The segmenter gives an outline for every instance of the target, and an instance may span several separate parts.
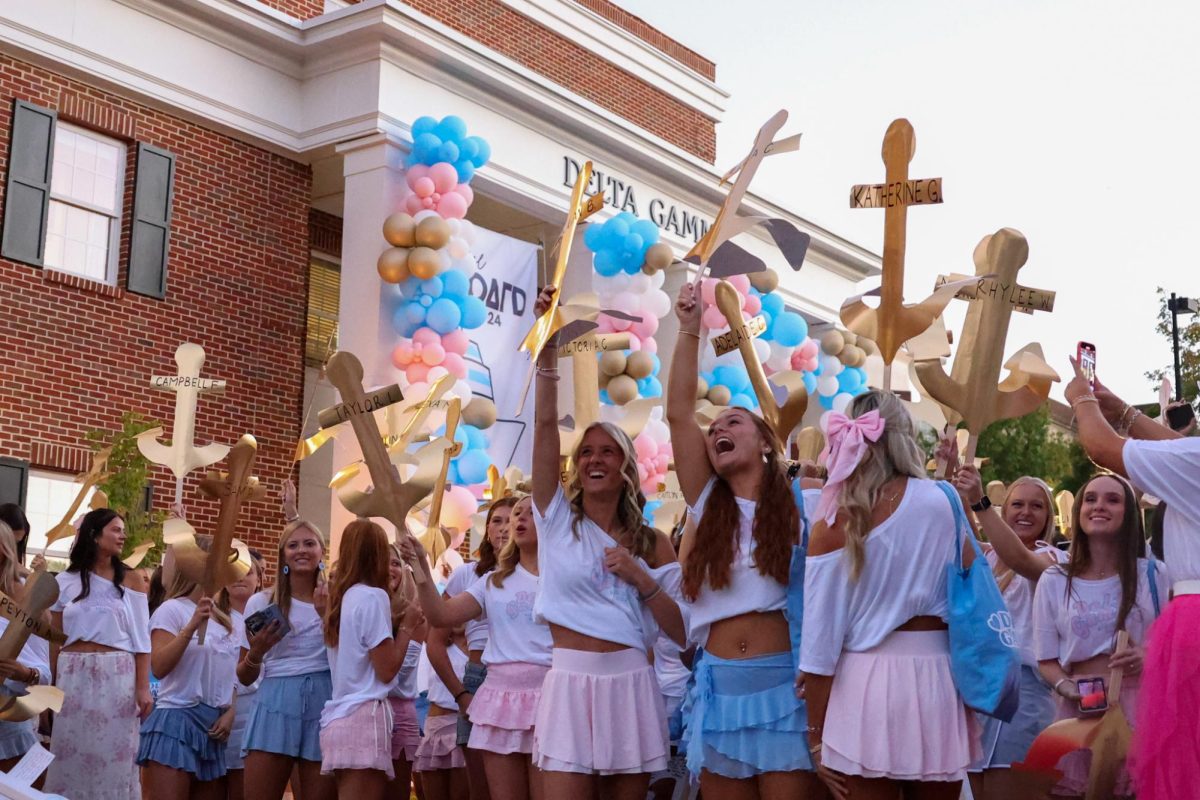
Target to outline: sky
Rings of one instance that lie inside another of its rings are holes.
[[[790,114],[781,136],[804,132],[799,151],[766,159],[750,189],[877,253],[882,252],[883,210],[850,210],[850,185],[883,182],[882,137],[897,116],[910,119],[917,137],[910,178],[943,177],[944,204],[909,209],[905,301],[923,300],[940,272],[974,273],[971,255],[981,237],[1005,226],[1020,230],[1029,240],[1030,258],[1017,279],[1026,286],[1058,292],[1053,314],[1013,315],[1005,356],[1034,340],[1042,344],[1048,359],[1064,378],[1052,394],[1060,400],[1078,340],[1096,344],[1099,376],[1129,402],[1155,402],[1158,392],[1142,373],[1171,365],[1171,344],[1155,332],[1157,285],[1184,296],[1200,295],[1200,276],[1193,261],[1200,205],[1191,193],[1200,185],[1197,88],[1200,53],[1193,40],[1200,27],[1200,8],[1192,2],[1129,3],[1104,0],[903,0],[617,0],[621,6],[717,63],[717,84],[732,94],[718,132],[718,168],[722,171],[744,157],[760,124],[782,107]],[[956,300],[946,321],[958,331],[965,305]]]

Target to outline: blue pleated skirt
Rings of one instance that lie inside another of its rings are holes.
[[[220,709],[203,704],[187,708],[175,709],[155,708],[141,726],[137,763],[143,766],[150,761],[193,774],[199,781],[218,780],[226,774],[224,744],[209,737],[208,731],[222,713]]]
[[[813,770],[806,739],[807,717],[805,703],[795,695],[795,671],[791,654],[787,652],[734,660],[719,658],[701,650],[697,654],[694,673],[695,680],[684,703],[682,716],[686,723],[683,740],[689,770],[696,776],[703,770],[732,779],[746,779],[763,773]]]
[[[327,671],[295,676],[266,678],[262,681],[247,725],[242,750],[243,756],[254,750],[278,754],[309,761],[321,762],[320,737],[320,716],[325,704],[332,696],[331,674]]]
[[[973,771],[994,768],[1005,768],[1016,762],[1024,761],[1027,752],[1038,735],[1054,721],[1056,708],[1052,689],[1041,677],[1036,668],[1029,665],[1022,665],[1018,708],[1011,722],[1003,722],[995,718],[976,713],[976,718],[982,728],[981,741],[982,758],[974,762],[969,769]]]
[[[14,722],[0,721],[0,759],[8,759],[22,757],[38,740],[36,733],[37,719],[32,719],[20,722]]]

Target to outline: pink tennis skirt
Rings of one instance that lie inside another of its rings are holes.
[[[472,699],[468,712],[472,725],[469,748],[501,754],[532,753],[534,728],[537,705],[549,667],[523,662],[488,664],[486,678]]]
[[[426,716],[424,735],[416,752],[416,758],[414,762],[414,771],[423,772],[460,768],[465,766],[464,750],[457,745],[457,722],[458,718],[456,714],[434,716]]]
[[[322,727],[319,735],[322,757],[321,774],[329,774],[339,770],[359,770],[370,769],[383,771],[391,780],[394,776],[391,753],[392,731],[392,715],[391,708],[385,699],[365,701],[347,716],[337,719]]]
[[[421,740],[414,699],[409,698],[389,697],[388,701],[392,711],[393,721],[391,744],[391,757],[393,761],[403,759],[411,763],[415,761],[418,748]]]
[[[963,780],[969,764],[979,755],[979,737],[974,715],[968,712],[956,690],[951,671],[947,631],[893,632],[880,645],[863,652],[842,652],[831,690],[823,736],[822,760],[826,766],[841,773],[866,777],[934,782]]]
[[[551,668],[546,675],[536,712],[532,757],[541,770],[603,775],[649,773],[666,769],[669,756],[668,730],[664,701],[653,670],[645,653],[632,648],[609,653],[598,653],[555,648]]]

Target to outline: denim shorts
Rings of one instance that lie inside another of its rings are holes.
[[[474,695],[485,680],[488,668],[483,664],[467,661],[462,679],[463,686],[466,691]],[[467,716],[460,711],[457,723],[457,745],[467,747],[472,727],[472,724]]]
[[[320,717],[325,704],[332,696],[331,674],[327,671],[294,676],[266,678],[261,683],[246,729],[242,749],[243,756],[254,750],[283,755],[308,761],[322,762],[319,740],[320,732]]]

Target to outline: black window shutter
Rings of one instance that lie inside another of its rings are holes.
[[[29,462],[9,457],[0,457],[0,504],[15,503],[23,508],[25,506],[29,467]]]
[[[167,266],[172,209],[175,156],[168,151],[138,142],[127,289],[132,292],[160,299],[165,298],[167,278]]]
[[[39,107],[17,98],[13,105],[8,156],[8,170],[5,194],[5,206],[0,254],[5,258],[39,267],[43,265],[54,148],[54,138],[57,115],[55,111]]]

